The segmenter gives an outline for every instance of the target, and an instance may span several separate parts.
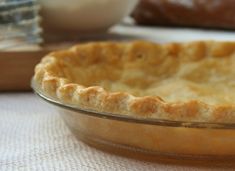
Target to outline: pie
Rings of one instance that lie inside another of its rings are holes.
[[[35,69],[34,80],[43,92],[49,95],[57,98],[63,102],[76,105],[80,108],[92,110],[99,112],[106,112],[121,115],[127,115],[140,118],[146,118],[163,119],[177,121],[183,121],[231,123],[235,122],[235,42],[197,41],[199,42],[158,44],[145,41],[132,41],[130,42],[100,42],[80,44],[69,49],[53,52],[44,57]]]
[[[235,42],[202,41],[186,43],[179,43],[159,44],[143,41],[135,41],[133,42],[102,42],[79,44],[67,50],[53,52],[44,57],[36,67],[33,80],[39,90],[48,97],[52,97],[64,104],[71,104],[81,109],[116,115],[123,115],[137,119],[180,121],[182,125],[173,127],[166,125],[153,125],[145,123],[136,123],[89,116],[77,111],[67,110],[62,110],[62,116],[70,128],[79,138],[91,143],[95,142],[106,147],[120,147],[124,149],[139,149],[158,154],[168,154],[215,156],[235,156],[235,129],[211,129],[210,124],[223,125],[227,126],[235,122]],[[206,128],[188,128],[187,125],[195,122],[205,122]]]

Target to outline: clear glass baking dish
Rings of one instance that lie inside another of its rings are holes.
[[[148,159],[163,157],[177,159],[198,159],[235,160],[235,124],[231,123],[216,123],[194,122],[189,122],[138,118],[125,115],[109,113],[101,113],[80,108],[71,104],[66,104],[55,98],[56,97],[49,96],[39,89],[32,79],[31,85],[35,93],[44,100],[58,107],[60,113],[65,122],[77,138],[91,145],[110,152]]]

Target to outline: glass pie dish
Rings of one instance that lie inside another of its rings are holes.
[[[50,53],[36,66],[32,84],[34,91],[45,100],[59,107],[62,116],[68,126],[77,137],[90,144],[113,151],[130,151],[147,156],[162,156],[186,158],[197,158],[230,159],[235,158],[235,119],[234,92],[235,84],[234,80],[235,70],[235,42],[195,42],[183,44],[178,43],[162,45],[143,41],[135,42],[105,42],[80,44],[69,49]]]
[[[34,80],[32,80],[31,85],[35,93],[44,100],[56,106],[64,121],[77,138],[91,145],[105,150],[126,153],[136,153],[144,157],[157,157],[161,156],[169,158],[198,159],[218,159],[220,160],[235,159],[235,124],[229,123],[188,122],[164,120],[158,119],[141,119],[136,117],[119,114],[103,113],[79,108],[76,106],[71,104],[67,104],[54,97],[46,95],[36,84]]]

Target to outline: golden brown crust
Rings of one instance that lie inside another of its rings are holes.
[[[142,41],[120,43],[112,42],[104,42],[83,44],[75,46],[68,50],[54,52],[49,54],[36,66],[35,71],[34,80],[43,91],[48,94],[56,97],[64,102],[74,104],[81,108],[95,110],[99,112],[109,112],[117,114],[124,114],[139,117],[185,121],[216,122],[235,122],[235,107],[234,102],[228,103],[208,103],[206,98],[203,102],[199,99],[191,99],[183,101],[169,101],[161,97],[154,95],[137,95],[141,92],[151,88],[151,86],[156,84],[155,80],[161,78],[163,74],[167,78],[178,71],[182,64],[179,62],[191,63],[217,57],[232,60],[235,54],[235,43],[231,42],[222,42],[204,41],[188,43],[175,43],[163,45]],[[195,72],[188,76],[184,75],[188,80],[192,79],[197,83],[193,84],[191,82],[187,83],[190,92],[199,91],[195,84],[199,83],[198,76]],[[127,74],[120,75],[123,69],[123,64],[125,64],[125,69],[133,73],[134,78]],[[113,86],[112,81],[121,80],[123,84],[119,85],[111,91]],[[132,91],[123,91],[127,85],[132,88]],[[133,94],[134,89],[138,89],[137,94]],[[161,67],[161,70],[157,70],[156,67]],[[89,66],[89,70],[83,69]],[[180,77],[180,71],[176,77]],[[144,73],[140,72],[144,68]],[[100,80],[106,80],[101,83]],[[123,88],[119,91],[119,87]],[[147,73],[146,77],[143,75]]]

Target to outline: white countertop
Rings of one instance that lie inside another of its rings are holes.
[[[235,31],[229,30],[214,30],[210,29],[190,28],[180,28],[174,27],[176,28],[166,27],[154,27],[140,26],[136,26],[132,24],[128,21],[127,22],[125,21],[123,25],[118,25],[114,27],[111,29],[111,33],[116,34],[118,34],[125,38],[126,37],[137,39],[147,39],[156,42],[166,43],[167,42],[186,42],[190,41],[207,40],[228,41],[235,41]]]

